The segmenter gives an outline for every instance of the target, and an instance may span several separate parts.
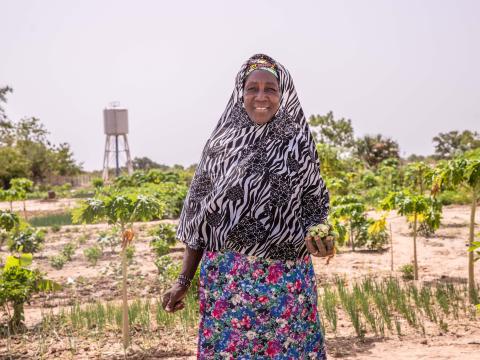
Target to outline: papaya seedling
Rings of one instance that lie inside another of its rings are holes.
[[[125,188],[121,189],[113,189],[110,193],[98,194],[96,197],[85,200],[73,213],[73,219],[75,223],[92,223],[106,220],[111,225],[115,225],[120,229],[121,249],[122,277],[122,321],[123,346],[125,354],[130,343],[129,334],[127,285],[127,248],[131,243],[134,237],[133,223],[136,221],[146,221],[161,218],[164,212],[164,206],[155,197],[138,193],[131,189]]]

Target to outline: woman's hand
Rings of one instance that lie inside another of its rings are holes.
[[[306,235],[305,241],[307,249],[312,256],[321,257],[330,257],[335,254],[334,237],[329,235],[325,237]]]
[[[174,312],[183,309],[185,305],[183,302],[188,290],[188,287],[185,286],[178,283],[174,283],[170,289],[163,294],[162,306],[165,311],[170,312]]]

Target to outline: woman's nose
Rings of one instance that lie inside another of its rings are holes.
[[[260,89],[259,90],[256,95],[256,100],[265,100],[266,98],[266,94],[264,90]]]

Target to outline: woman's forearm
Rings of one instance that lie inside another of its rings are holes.
[[[183,259],[182,272],[180,273],[190,279],[194,277],[195,273],[200,262],[203,254],[203,249],[195,250],[187,246],[186,247]]]

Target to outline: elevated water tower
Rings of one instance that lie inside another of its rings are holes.
[[[104,132],[106,136],[103,169],[103,180],[108,182],[109,174],[109,164],[112,159],[115,161],[115,173],[117,177],[120,173],[120,155],[124,155],[126,159],[126,167],[129,174],[133,173],[133,167],[129,147],[127,135],[128,133],[128,110],[120,108],[118,103],[111,103],[109,108],[103,109],[104,125]]]

